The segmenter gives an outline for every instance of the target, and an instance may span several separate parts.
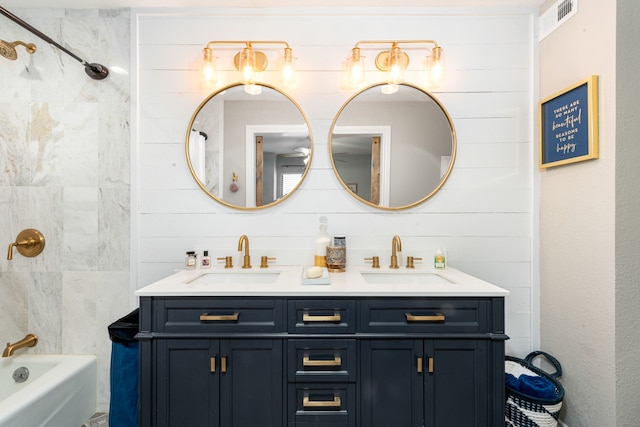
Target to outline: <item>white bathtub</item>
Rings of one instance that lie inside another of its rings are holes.
[[[96,393],[97,371],[96,356],[57,355],[19,355],[0,359],[0,427],[79,427],[96,411]],[[13,378],[14,371],[25,366],[29,371],[29,378],[24,383],[16,383]]]

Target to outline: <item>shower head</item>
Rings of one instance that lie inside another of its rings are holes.
[[[4,57],[9,60],[16,60],[18,55],[15,47],[18,45],[23,45],[28,53],[33,54],[36,50],[36,46],[31,43],[26,43],[21,41],[9,42],[0,39],[0,55]]]

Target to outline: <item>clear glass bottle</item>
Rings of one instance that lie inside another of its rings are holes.
[[[325,216],[321,216],[319,220],[320,222],[320,230],[318,235],[315,241],[314,254],[314,266],[323,267],[327,267],[326,258],[326,247],[331,243],[331,239],[327,232],[327,219]]]
[[[206,249],[203,253],[203,255],[200,261],[200,265],[202,269],[207,269],[211,268],[211,259],[209,255],[207,250]]]
[[[185,267],[187,270],[191,270],[196,268],[197,264],[196,254],[195,251],[187,251],[186,254],[187,256],[185,262]]]

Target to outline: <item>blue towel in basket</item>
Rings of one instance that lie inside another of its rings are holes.
[[[533,376],[522,374],[517,378],[511,374],[506,374],[505,376],[506,386],[527,396],[542,399],[554,399],[558,396],[555,387],[552,381],[540,376]]]

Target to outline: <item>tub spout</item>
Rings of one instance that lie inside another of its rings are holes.
[[[8,357],[12,356],[17,349],[28,347],[33,347],[37,344],[38,338],[35,334],[28,334],[21,340],[15,343],[11,344],[12,343],[7,343],[7,345],[3,352],[2,357]]]

